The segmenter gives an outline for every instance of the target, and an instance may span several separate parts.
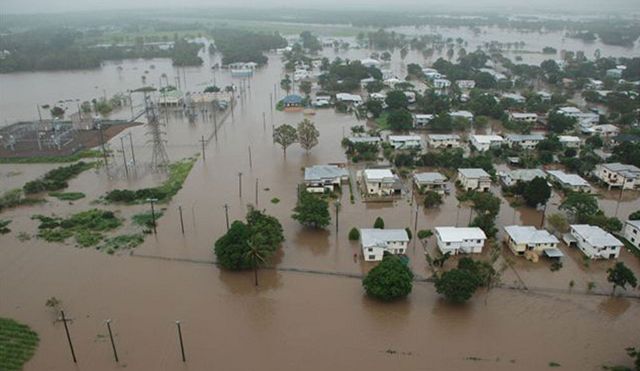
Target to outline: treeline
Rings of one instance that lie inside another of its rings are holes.
[[[222,28],[212,29],[211,34],[214,39],[217,50],[221,52],[223,56],[222,63],[227,64],[239,62],[254,62],[260,65],[266,64],[268,59],[262,52],[274,49],[286,47],[287,41],[278,33],[271,34]]]

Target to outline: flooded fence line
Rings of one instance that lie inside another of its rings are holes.
[[[555,288],[549,287],[526,286],[520,278],[521,283],[517,284],[500,284],[493,288],[514,291],[545,294],[565,294],[589,296],[610,297],[612,296],[610,291],[591,289],[584,290]],[[282,267],[266,266],[260,268],[266,270],[271,270],[279,272],[287,272],[339,277],[354,279],[364,279],[364,274],[311,269],[291,267]],[[168,257],[153,255],[144,255],[131,252],[130,256],[134,257],[159,260],[188,263],[206,265],[218,265],[216,261],[211,260],[184,258]],[[625,292],[617,292],[615,297],[633,299],[640,299],[640,294]],[[435,278],[420,276],[414,273],[414,282],[423,283],[435,283]]]

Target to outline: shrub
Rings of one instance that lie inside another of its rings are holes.
[[[440,294],[444,295],[447,300],[457,303],[462,303],[470,299],[478,287],[478,278],[471,272],[465,269],[453,269],[443,273],[435,282],[436,291]]]
[[[417,233],[418,238],[420,239],[424,239],[428,238],[433,235],[433,232],[430,230],[419,230]]]
[[[358,229],[354,227],[349,232],[348,236],[349,240],[354,241],[355,241],[359,240],[360,236],[359,230]]]
[[[439,193],[432,191],[427,191],[424,196],[424,201],[423,203],[425,208],[432,208],[437,206],[443,203],[442,197]]]
[[[413,274],[407,265],[402,262],[398,257],[391,255],[386,255],[381,262],[369,272],[363,280],[363,285],[367,294],[372,297],[385,301],[389,301],[405,297],[412,291]]]
[[[374,223],[373,227],[377,229],[384,229],[385,226],[384,221],[381,217],[377,217]]]

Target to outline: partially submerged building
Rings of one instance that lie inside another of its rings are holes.
[[[368,229],[360,228],[360,236],[362,252],[365,261],[382,261],[385,252],[396,255],[401,255],[405,254],[409,239],[407,232],[403,229]]]
[[[398,176],[392,173],[390,169],[365,169],[362,173],[362,178],[365,188],[367,194],[371,196],[385,196],[400,195],[402,191],[402,184]]]
[[[616,187],[620,187],[623,189],[634,189],[640,186],[640,168],[633,165],[624,164],[615,162],[617,163],[613,163],[597,164],[593,174],[608,186],[609,189]]]
[[[546,252],[549,257],[556,258],[562,256],[562,252],[558,248],[559,240],[547,231],[543,229],[537,229],[532,226],[511,225],[503,227],[506,233],[505,240],[508,246],[515,255],[523,256],[528,252],[540,255]]]
[[[564,235],[563,239],[569,246],[574,245],[578,247],[589,259],[611,259],[618,258],[623,243],[609,233],[597,226],[595,226],[580,224],[582,225],[570,225],[570,232]]]
[[[489,191],[491,184],[491,176],[484,170],[480,168],[462,168],[458,170],[458,180],[462,188],[466,191],[475,191],[475,190],[484,192]]]
[[[456,255],[459,253],[481,253],[485,242],[487,238],[482,229],[475,227],[436,227],[435,230],[437,245],[442,254],[448,253],[452,255]]]
[[[315,165],[310,167],[305,168],[304,175],[304,182],[306,186],[306,191],[314,193],[323,193],[326,191],[335,191],[344,181],[348,180],[349,175],[348,170],[334,165]]]
[[[442,194],[444,194],[446,190],[446,184],[447,178],[443,175],[437,172],[423,172],[421,173],[416,173],[413,177],[415,186],[422,191],[433,191]]]

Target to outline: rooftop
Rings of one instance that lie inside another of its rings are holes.
[[[478,178],[485,177],[489,178],[491,176],[486,171],[480,168],[462,168],[458,169],[458,171],[460,175],[461,174],[467,178]]]
[[[395,176],[391,171],[390,169],[365,169],[364,171],[364,175],[366,179],[372,180],[393,179],[395,178]]]
[[[479,143],[489,143],[497,141],[503,141],[502,137],[498,135],[473,135],[474,140],[478,142]]]
[[[417,135],[389,135],[388,137],[389,141],[420,141],[421,137]]]
[[[555,236],[551,235],[548,231],[543,229],[539,230],[532,226],[527,226],[514,225],[510,226],[504,226],[505,231],[511,238],[516,244],[544,244],[559,243],[559,240]]]
[[[438,234],[443,242],[461,242],[464,240],[470,240],[477,239],[484,240],[487,238],[484,232],[480,228],[474,227],[436,227],[435,229],[437,236]]]
[[[547,173],[551,176],[555,178],[562,183],[571,185],[572,186],[582,187],[583,186],[591,186],[588,182],[577,174],[568,174],[560,170],[548,170]]]
[[[316,165],[309,167],[305,168],[304,179],[305,181],[309,181],[327,179],[333,179],[333,178],[346,176],[348,175],[348,171],[335,165]]]
[[[431,134],[427,136],[429,137],[427,138],[434,140],[460,140],[460,136],[456,134]]]
[[[533,141],[535,140],[540,141],[544,140],[544,136],[539,134],[530,134],[526,135],[514,134],[510,134],[506,136],[506,139],[513,142],[529,141]]]
[[[596,226],[587,225],[581,224],[583,225],[571,225],[571,229],[577,234],[581,237],[585,239],[589,244],[596,247],[615,246],[621,246],[624,244],[621,242],[611,234]]]
[[[540,169],[517,169],[506,173],[512,180],[517,181],[529,182],[537,177],[545,178],[546,176],[545,172]]]
[[[639,228],[640,228],[640,220],[627,220],[626,223],[634,227]]]
[[[283,98],[282,101],[285,104],[301,104],[303,103],[303,99],[301,96],[297,95],[288,95]]]
[[[422,173],[418,173],[414,174],[414,179],[419,183],[425,183],[442,182],[446,181],[446,177],[443,175],[437,172],[424,172]]]
[[[361,242],[363,247],[386,247],[388,242],[395,241],[408,242],[409,240],[406,230],[402,229],[369,229],[361,228],[360,231]]]

